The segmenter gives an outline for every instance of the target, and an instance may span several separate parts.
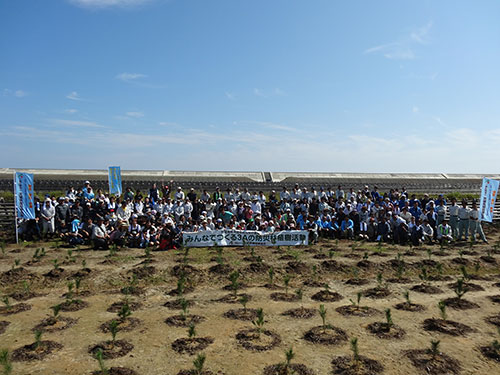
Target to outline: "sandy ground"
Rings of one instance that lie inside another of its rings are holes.
[[[429,347],[432,339],[441,340],[441,351],[460,361],[463,374],[500,374],[500,364],[484,357],[477,348],[500,338],[495,326],[484,321],[486,317],[500,313],[500,304],[495,304],[486,297],[500,294],[500,288],[492,285],[500,281],[499,264],[489,264],[479,259],[498,239],[498,231],[490,229],[490,244],[473,246],[478,255],[463,255],[470,263],[466,269],[474,275],[474,262],[479,261],[479,275],[490,276],[490,280],[472,280],[474,284],[481,285],[486,291],[468,292],[463,298],[478,304],[481,308],[469,310],[447,310],[448,319],[469,325],[476,331],[461,338],[423,330],[422,323],[426,318],[439,317],[438,301],[456,295],[447,285],[452,281],[434,281],[429,284],[442,288],[444,293],[432,295],[410,292],[412,302],[425,305],[426,311],[410,312],[393,309],[393,305],[404,301],[403,292],[419,282],[418,269],[407,270],[404,276],[412,281],[404,284],[386,282],[392,295],[382,299],[362,298],[361,305],[379,309],[383,313],[370,317],[346,317],[335,311],[337,307],[350,304],[349,299],[355,299],[357,292],[376,286],[376,274],[381,271],[385,280],[396,274],[386,263],[410,248],[388,245],[381,252],[387,256],[372,255],[376,248],[373,243],[356,244],[356,250],[351,249],[352,242],[323,241],[313,247],[292,249],[256,248],[254,253],[276,269],[275,283],[281,285],[288,260],[278,260],[288,252],[298,256],[308,267],[309,273],[298,275],[291,273],[290,294],[312,277],[312,266],[316,264],[319,271],[322,260],[312,257],[318,253],[328,254],[329,248],[336,248],[332,259],[347,267],[342,272],[319,272],[319,278],[330,285],[330,290],[341,294],[344,298],[334,303],[313,301],[310,297],[322,287],[304,287],[302,302],[275,302],[268,297],[275,291],[262,287],[268,281],[267,273],[254,274],[245,270],[249,263],[242,259],[250,254],[250,249],[225,248],[223,253],[227,263],[241,271],[242,281],[248,285],[242,291],[252,296],[248,308],[263,308],[266,321],[265,328],[280,334],[282,344],[266,352],[247,351],[234,338],[239,330],[252,327],[252,323],[224,318],[224,312],[242,305],[213,302],[229,293],[221,288],[229,283],[227,276],[212,275],[207,269],[217,264],[211,260],[215,255],[214,250],[196,249],[189,252],[190,264],[200,270],[202,275],[193,292],[187,293],[184,298],[195,302],[189,313],[203,316],[207,319],[196,326],[197,336],[211,336],[216,341],[203,351],[207,355],[206,368],[217,374],[236,375],[261,374],[265,366],[284,361],[284,350],[292,346],[297,357],[292,362],[305,364],[317,374],[332,374],[331,360],[337,355],[351,355],[349,340],[333,347],[310,343],[302,338],[307,330],[322,323],[319,315],[305,321],[281,315],[285,310],[301,306],[317,309],[322,302],[327,310],[327,322],[346,331],[349,337],[358,337],[360,354],[379,361],[384,367],[384,374],[419,374],[403,353],[406,349],[421,349]],[[144,250],[128,249],[119,251],[115,257],[115,264],[100,264],[110,253],[89,251],[85,247],[80,251],[74,250],[75,264],[63,264],[68,249],[51,247],[46,243],[7,247],[6,255],[0,255],[0,274],[10,270],[18,258],[22,267],[38,276],[31,286],[31,290],[44,295],[24,301],[32,306],[31,310],[11,315],[0,315],[0,319],[11,323],[0,337],[0,347],[10,351],[34,341],[32,328],[51,313],[50,306],[63,302],[68,280],[50,281],[42,275],[52,269],[52,259],[59,259],[66,276],[80,269],[82,260],[93,270],[91,276],[82,280],[81,290],[90,290],[93,295],[82,298],[90,306],[75,312],[61,312],[61,316],[76,318],[78,322],[67,330],[44,334],[42,339],[60,342],[65,348],[39,361],[13,363],[13,374],[89,374],[99,368],[97,362],[87,351],[89,346],[112,337],[99,330],[99,325],[117,316],[105,310],[114,302],[124,300],[119,289],[127,284],[128,271],[144,260]],[[177,279],[169,273],[182,257],[178,251],[152,253],[156,273],[151,277],[139,280],[139,286],[145,287],[145,293],[130,298],[144,305],[131,316],[142,321],[140,326],[129,332],[118,332],[118,338],[128,340],[135,348],[124,357],[107,360],[105,365],[129,367],[141,375],[176,374],[183,369],[191,369],[195,355],[175,353],[170,345],[175,339],[187,336],[187,329],[167,326],[165,319],[180,312],[163,307],[164,302],[177,298],[165,293],[176,287]],[[407,332],[401,340],[386,340],[378,338],[366,330],[367,324],[384,320],[383,310],[391,307],[393,321]],[[452,259],[458,257],[458,249],[469,250],[466,245],[447,249],[448,256],[433,255],[432,259],[443,264],[444,274],[452,275],[453,281],[462,274]],[[359,277],[369,278],[370,284],[362,286],[345,285],[344,281],[353,276],[352,268],[367,252],[375,267],[367,272],[360,268]],[[23,289],[20,281],[13,283],[1,283],[1,296]],[[417,256],[403,256],[404,262],[413,264],[429,257],[425,250],[416,248]],[[46,249],[46,254],[37,265],[26,265],[38,246]],[[432,251],[439,252],[439,246],[433,246]],[[493,255],[500,264],[500,255]],[[429,274],[437,274],[430,267]],[[18,303],[11,298],[11,304]]]

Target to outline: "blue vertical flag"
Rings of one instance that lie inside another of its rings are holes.
[[[493,218],[494,208],[495,202],[499,187],[500,181],[495,180],[486,178],[483,178],[483,182],[481,192],[481,196],[479,212],[479,220],[482,221],[492,222]]]
[[[109,167],[109,173],[108,177],[109,181],[109,192],[110,194],[121,195],[122,193],[121,171],[121,170],[119,166],[112,166],[114,167]]]
[[[17,215],[18,219],[35,219],[34,196],[34,181],[33,174],[17,172],[15,174],[15,183],[14,190],[16,203]]]

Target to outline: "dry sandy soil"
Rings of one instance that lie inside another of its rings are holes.
[[[305,365],[314,374],[343,373],[331,363],[338,356],[352,356],[349,339],[358,337],[360,355],[376,360],[382,365],[384,374],[414,374],[437,373],[430,368],[417,369],[407,355],[408,350],[429,348],[431,340],[441,340],[438,361],[447,362],[443,353],[459,361],[460,374],[500,374],[500,363],[483,355],[480,348],[500,338],[497,327],[486,319],[500,313],[500,297],[494,302],[490,297],[500,294],[500,256],[498,228],[487,227],[490,244],[475,244],[472,249],[466,242],[441,250],[438,245],[416,248],[387,245],[380,248],[371,243],[323,240],[315,246],[294,248],[255,248],[253,259],[250,248],[223,248],[224,264],[240,271],[239,282],[245,285],[237,292],[250,295],[247,309],[263,308],[265,320],[264,329],[278,334],[281,342],[271,349],[262,351],[249,350],[236,337],[240,331],[254,328],[251,321],[235,320],[223,316],[228,310],[242,308],[241,304],[216,301],[232,292],[223,288],[230,283],[226,268],[217,266],[215,249],[190,249],[186,262],[196,271],[187,275],[185,299],[192,302],[188,314],[204,317],[196,326],[197,337],[208,337],[214,340],[202,352],[206,354],[205,368],[215,374],[238,375],[264,374],[265,367],[283,362],[285,350],[292,346],[296,355],[292,363]],[[121,288],[129,286],[133,269],[140,275],[129,301],[137,303],[130,318],[138,319],[129,331],[118,331],[117,338],[134,346],[125,356],[104,360],[107,367],[126,367],[144,375],[173,375],[192,368],[196,354],[175,352],[172,345],[176,339],[187,337],[187,328],[168,325],[164,320],[182,312],[163,305],[180,298],[170,293],[176,289],[178,279],[174,267],[182,267],[184,255],[179,251],[151,252],[152,263],[143,263],[146,259],[143,249],[121,249],[114,256],[107,251],[92,251],[85,247],[74,249],[70,259],[67,248],[59,247],[54,243],[35,244],[9,245],[0,259],[0,296],[10,295],[10,309],[0,307],[0,349],[8,349],[10,353],[34,342],[33,327],[53,314],[50,307],[64,302],[67,284],[82,267],[83,259],[91,273],[80,272],[81,282],[78,298],[86,302],[79,311],[60,311],[60,318],[73,318],[73,324],[67,329],[44,333],[42,338],[63,345],[42,359],[13,362],[13,374],[90,374],[99,369],[97,360],[89,353],[89,347],[112,338],[110,334],[102,332],[101,325],[118,318],[116,312],[106,311],[112,304],[125,300]],[[424,319],[441,318],[437,302],[456,296],[450,285],[462,276],[461,262],[471,276],[470,282],[484,290],[469,290],[462,298],[479,306],[466,310],[447,308],[447,319],[470,326],[471,331],[458,336],[423,329]],[[344,316],[335,309],[356,302],[357,294],[378,286],[378,273],[390,294],[379,298],[362,296],[360,304],[380,311],[370,316]],[[326,322],[344,332],[330,345],[304,339],[306,331],[323,324],[317,311],[321,303],[327,309]],[[423,264],[430,280],[426,284],[439,288],[437,295],[410,291],[411,302],[424,305],[424,310],[412,312],[396,309],[395,305],[404,301],[403,293],[421,282]],[[368,331],[367,325],[385,321],[384,311],[390,307],[394,324],[406,332],[401,338],[382,338]],[[314,309],[314,316],[307,320],[283,315],[286,310],[301,307]],[[334,302],[323,302],[312,299],[327,283],[331,292],[339,293]],[[271,298],[272,293],[283,293],[290,301],[276,301]],[[274,267],[274,289],[269,287],[268,268]],[[365,285],[346,284],[347,279],[368,279]],[[33,262],[35,250],[43,246],[46,254]],[[55,258],[63,270],[45,276],[52,270]],[[286,273],[291,276],[287,297],[283,282]],[[262,333],[258,344],[268,344],[272,339]],[[400,280],[391,280],[398,277],[398,252],[405,266],[399,270]],[[27,280],[32,295],[22,295]],[[294,294],[300,287],[303,293],[301,301]],[[366,373],[360,365],[353,373]]]

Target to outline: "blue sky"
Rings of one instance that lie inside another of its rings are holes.
[[[495,0],[471,1],[448,1],[214,0],[0,0],[0,167],[27,168],[105,168],[109,165],[120,165],[126,169],[320,171],[344,172],[424,172],[497,173],[500,157],[500,2]]]

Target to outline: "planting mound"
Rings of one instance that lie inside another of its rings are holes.
[[[107,333],[110,332],[110,325],[113,320],[115,320],[118,324],[117,329],[118,327],[118,331],[124,332],[128,332],[134,329],[142,324],[142,321],[136,318],[128,317],[123,320],[117,319],[113,319],[106,322],[100,325],[100,329],[103,333]]]
[[[4,333],[6,329],[10,324],[10,322],[8,321],[0,321],[0,334]]]
[[[481,307],[477,304],[467,300],[456,297],[452,298],[444,299],[444,303],[449,307],[455,309],[461,310],[465,310],[478,308]]]
[[[61,311],[67,312],[71,312],[78,311],[89,306],[87,302],[77,299],[73,300],[68,300],[61,304]]]
[[[336,311],[342,315],[346,316],[350,316],[365,317],[372,316],[376,314],[380,313],[380,311],[376,309],[365,306],[346,305],[336,308]]]
[[[428,284],[420,284],[412,287],[410,290],[415,291],[419,293],[428,294],[439,294],[444,292],[439,288]]]
[[[0,309],[0,315],[10,315],[19,313],[24,311],[31,310],[31,305],[23,303],[13,305],[9,306],[1,306]]]
[[[265,375],[287,375],[291,374],[298,375],[315,375],[314,371],[302,364],[290,364],[287,369],[286,364],[276,364],[269,366],[265,367],[263,373]]]
[[[129,353],[134,347],[132,344],[124,340],[116,340],[115,342],[109,341],[102,342],[89,348],[88,351],[94,358],[99,350],[102,350],[102,355],[103,359],[111,359],[115,358],[122,357]]]
[[[367,325],[367,330],[379,338],[386,339],[400,339],[404,337],[406,333],[402,328],[396,325],[391,326],[384,322],[375,322]]]
[[[404,302],[402,303],[396,304],[394,307],[399,310],[403,310],[413,312],[425,311],[425,307],[422,305],[413,303],[405,302]]]
[[[423,372],[423,373],[437,375],[441,374],[445,375],[459,374],[461,369],[460,363],[455,359],[445,354],[441,353],[433,356],[429,350],[410,350],[405,353],[415,367]]]
[[[39,360],[43,359],[52,353],[59,350],[63,348],[63,345],[53,341],[44,340],[39,342],[39,344],[35,343],[29,344],[17,349],[12,352],[11,359],[13,361],[28,361]]]
[[[342,357],[337,357],[332,360],[333,374],[350,375],[374,375],[381,374],[384,369],[382,365],[377,361],[360,355],[356,363],[351,356],[340,356]]]
[[[210,337],[198,337],[194,338],[182,338],[175,340],[172,344],[172,349],[179,353],[187,353],[192,355],[203,350],[209,346],[210,344],[214,342],[214,339]]]
[[[270,298],[275,301],[290,302],[294,302],[299,301],[299,297],[296,294],[279,292],[275,292],[270,295]]]
[[[180,299],[175,299],[177,300],[167,301],[162,305],[172,310],[177,310],[182,309],[182,300]],[[192,307],[194,304],[194,302],[192,301],[186,300],[187,304],[188,307]]]
[[[499,314],[487,317],[485,320],[486,322],[497,326],[498,327],[500,327],[500,312]]]
[[[141,308],[142,307],[142,303],[138,302],[130,302],[121,301],[113,303],[109,308],[108,306],[107,312],[117,313],[118,312],[122,309],[124,305],[128,305],[129,309],[132,311],[134,311]]]
[[[107,372],[97,371],[92,372],[92,375],[138,375],[136,374],[138,373],[131,369],[123,367],[112,367],[108,369],[107,368]]]
[[[51,332],[59,331],[67,329],[71,327],[77,323],[78,319],[75,319],[67,317],[63,317],[59,316],[58,318],[50,317],[44,319],[32,329],[32,331]]]
[[[271,349],[281,343],[281,339],[279,335],[269,330],[264,330],[260,332],[258,329],[246,329],[237,333],[236,338],[238,341],[238,343],[248,350],[259,351],[266,351]]]
[[[184,316],[182,315],[178,315],[172,316],[166,319],[165,323],[170,326],[181,327],[187,327],[193,324],[195,325],[205,320],[205,317],[197,315],[192,315],[188,314]]]
[[[257,318],[257,310],[255,309],[251,309],[247,308],[247,309],[242,308],[240,309],[233,309],[229,310],[223,314],[224,316],[225,317],[230,319],[247,321],[251,321]]]
[[[489,346],[484,346],[480,347],[480,350],[482,354],[486,357],[494,360],[498,362],[500,362],[500,350],[499,350],[492,346],[494,345],[487,345]]]
[[[365,297],[377,299],[379,299],[384,298],[392,294],[388,288],[380,287],[376,287],[374,288],[368,289],[363,292],[363,294]]]
[[[317,310],[308,308],[300,307],[301,308],[290,309],[282,313],[282,315],[300,319],[309,319],[317,315]]]
[[[430,318],[423,321],[423,326],[424,330],[429,331],[435,331],[447,334],[454,336],[462,336],[474,331],[472,328],[464,324],[448,320]]]
[[[252,296],[248,294],[242,293],[240,294],[235,295],[233,294],[229,294],[221,298],[216,300],[216,302],[227,303],[239,303],[239,302],[242,297],[246,297],[247,301],[250,301],[252,298]]]
[[[335,302],[340,300],[344,297],[338,293],[329,291],[330,290],[323,290],[319,292],[318,292],[312,296],[310,298],[316,301],[329,302]]]
[[[326,345],[336,345],[343,342],[347,341],[347,334],[341,329],[330,325],[324,326],[326,327],[320,326],[314,327],[307,331],[304,335],[304,339],[310,342],[315,343]]]

